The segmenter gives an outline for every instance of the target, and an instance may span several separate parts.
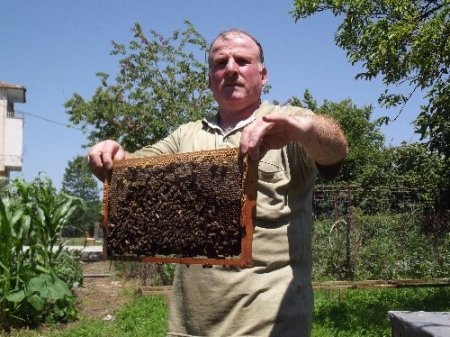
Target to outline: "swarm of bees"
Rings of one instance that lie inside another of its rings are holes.
[[[220,157],[203,157],[190,161],[176,161],[154,165],[143,165],[138,162],[133,162],[118,169],[113,173],[109,188],[110,196],[106,237],[108,256],[144,257],[149,256],[174,256],[189,257],[202,256],[210,258],[224,258],[240,255],[243,230],[240,222],[242,201],[242,167],[234,161],[230,161]]]

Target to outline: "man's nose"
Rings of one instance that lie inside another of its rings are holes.
[[[230,58],[228,61],[225,69],[227,73],[232,74],[233,74],[237,72],[238,66],[234,59]]]

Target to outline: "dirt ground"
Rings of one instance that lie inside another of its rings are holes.
[[[100,261],[98,262],[83,263],[82,267],[84,275],[84,282],[83,286],[76,289],[76,294],[80,304],[81,315],[88,318],[110,320],[114,319],[116,311],[124,305],[131,298],[133,294],[138,288],[135,281],[126,281],[121,277],[117,275],[109,261]]]

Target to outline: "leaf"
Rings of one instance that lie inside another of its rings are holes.
[[[16,290],[9,293],[6,298],[7,298],[7,300],[11,302],[18,303],[24,300],[25,296],[25,294],[24,290],[20,289],[22,290]]]
[[[71,123],[87,127],[90,131],[88,137],[90,143],[105,139],[116,139],[130,152],[150,144],[167,136],[168,132],[182,123],[198,119],[206,115],[214,113],[214,102],[207,82],[207,46],[206,39],[198,33],[190,22],[186,21],[184,31],[178,31],[166,37],[153,30],[148,38],[144,34],[144,30],[140,24],[136,23],[133,30],[134,35],[128,45],[113,42],[113,55],[118,56],[119,71],[112,83],[107,83],[106,77],[100,77],[101,85],[93,94],[90,99],[86,100],[76,94],[65,103]]]
[[[26,300],[37,312],[41,312],[44,308],[46,301],[45,299],[35,294],[32,294],[26,298]]]
[[[391,120],[390,117],[386,116],[383,116],[379,118],[374,122],[378,125],[388,125]]]
[[[62,299],[67,296],[72,296],[72,294],[67,284],[59,278],[55,277],[54,280],[54,284],[53,284],[55,292],[57,293],[58,297],[52,299]]]
[[[406,102],[420,91],[424,98],[429,98],[429,104],[423,107],[424,113],[415,122],[422,139],[427,139],[427,144],[430,150],[437,151],[448,158],[450,154],[450,125],[450,100],[448,99],[450,91],[450,78],[448,69],[450,69],[450,44],[448,43],[450,34],[450,2],[446,0],[427,1],[357,0],[296,0],[291,13],[295,20],[307,17],[322,11],[329,11],[342,21],[335,35],[335,44],[345,50],[350,63],[362,66],[362,70],[356,75],[357,79],[371,80],[378,78],[388,87],[402,87],[403,95],[391,94],[387,90],[380,96],[379,103],[386,108],[402,105],[399,113],[403,112]]]
[[[31,279],[29,283],[29,291],[39,293],[43,298],[51,300],[55,300],[62,299],[66,296],[71,296],[70,290],[66,284],[61,280],[55,276],[50,275],[46,274],[40,274],[39,276]]]

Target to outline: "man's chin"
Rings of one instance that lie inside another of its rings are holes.
[[[234,95],[226,95],[222,96],[222,101],[225,102],[229,102],[227,103],[233,102],[237,102],[245,100],[246,97],[245,96],[233,94]]]
[[[222,92],[222,97],[223,97],[227,99],[241,99],[245,97],[245,93],[238,87],[226,87]]]

